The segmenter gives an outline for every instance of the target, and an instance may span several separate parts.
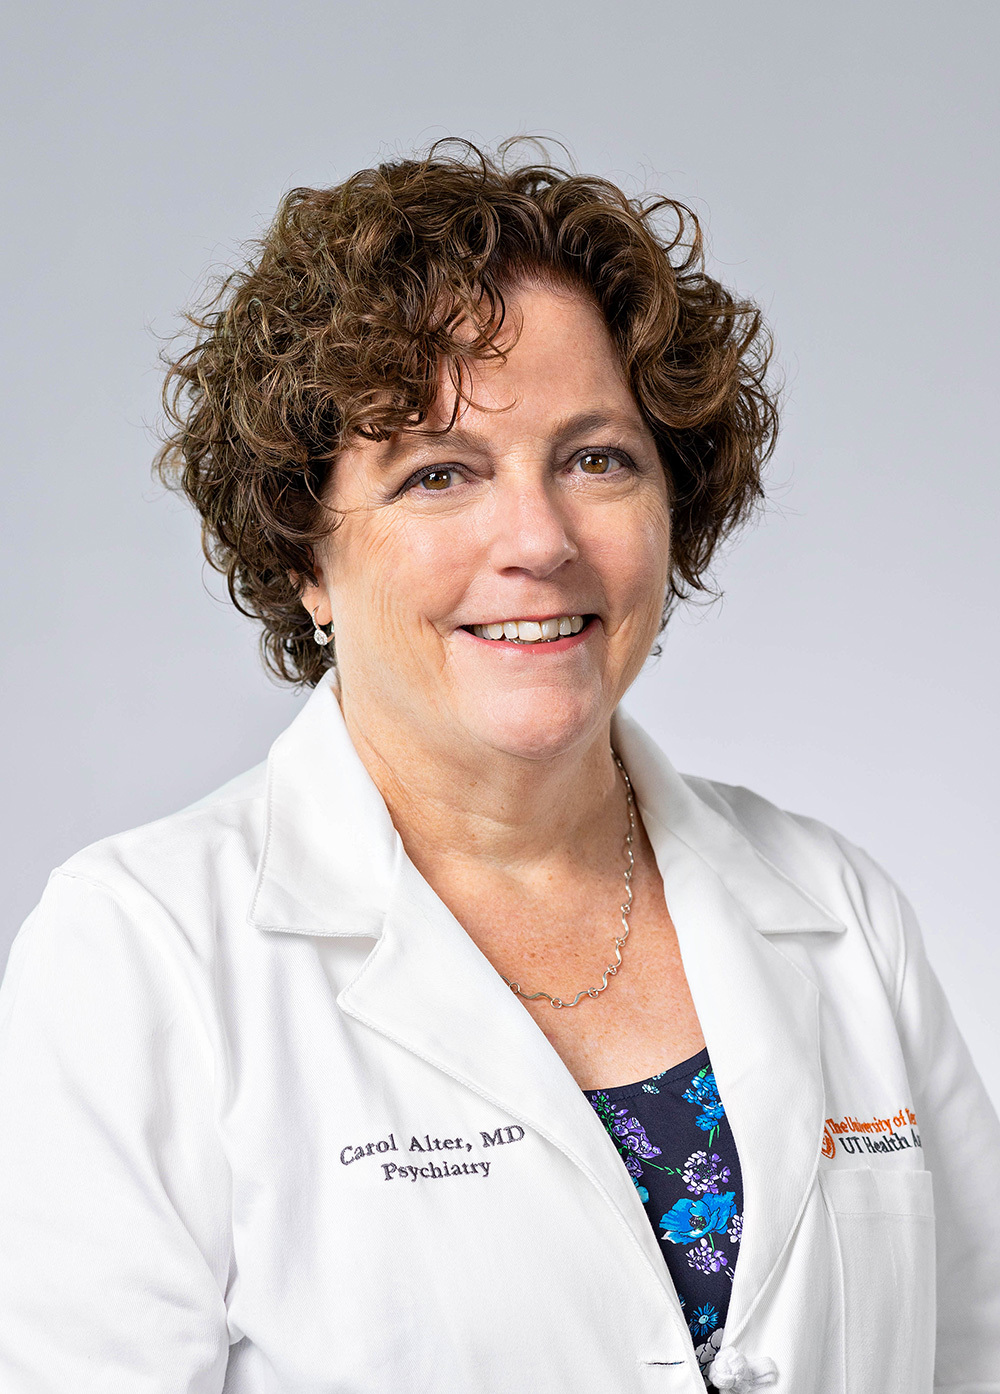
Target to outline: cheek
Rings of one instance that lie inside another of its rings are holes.
[[[611,600],[623,618],[629,613],[641,613],[650,608],[660,611],[669,572],[670,526],[666,504],[654,496],[615,522],[615,526],[602,528],[593,538],[590,553],[603,579]]]
[[[470,572],[470,558],[475,551],[474,540],[456,519],[421,520],[384,514],[364,519],[351,518],[334,537],[335,560],[330,572],[333,595],[341,597],[345,625],[354,617],[409,626],[420,617],[432,620],[449,615],[464,594]]]

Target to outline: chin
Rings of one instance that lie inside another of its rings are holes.
[[[565,694],[542,690],[537,692],[504,693],[481,701],[463,723],[468,731],[497,752],[529,759],[553,758],[588,740],[611,717],[604,701],[573,692]]]

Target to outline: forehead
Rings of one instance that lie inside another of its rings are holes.
[[[468,409],[504,413],[522,407],[565,411],[582,394],[594,408],[604,402],[634,408],[633,398],[604,318],[597,304],[585,294],[560,287],[532,284],[519,287],[506,298],[507,315],[500,343],[506,355],[503,359],[473,360],[468,367],[475,391]],[[442,369],[442,387],[436,407],[450,409],[449,385]]]
[[[457,444],[461,439],[501,443],[528,433],[567,436],[578,430],[645,431],[645,426],[599,306],[583,293],[538,284],[519,287],[506,298],[507,313],[500,341],[504,358],[467,361],[463,366],[463,393],[456,413],[456,388],[446,363],[439,368],[439,391],[425,425],[418,430],[401,432],[388,443],[388,454],[408,453],[442,432]]]

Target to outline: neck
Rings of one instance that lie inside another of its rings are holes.
[[[583,742],[548,758],[531,758],[461,742],[446,745],[397,722],[372,720],[368,704],[363,715],[344,693],[340,699],[346,724],[359,756],[379,790],[410,858],[422,872],[446,862],[468,863],[521,880],[557,863],[597,867],[616,860],[627,815],[624,785],[611,753],[610,722]]]

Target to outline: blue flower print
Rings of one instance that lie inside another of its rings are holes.
[[[687,1102],[699,1105],[702,1111],[694,1121],[698,1128],[711,1134],[709,1141],[714,1140],[714,1136],[725,1113],[718,1091],[714,1072],[706,1067],[693,1078],[681,1097]]]
[[[713,1306],[707,1304],[695,1310],[689,1322],[689,1328],[694,1336],[702,1336],[717,1326],[719,1319],[718,1310]]]
[[[705,1067],[693,1077],[681,1097],[687,1102],[699,1104],[703,1106],[718,1104],[720,1100],[714,1073],[709,1067]]]
[[[720,1350],[740,1254],[744,1192],[740,1161],[727,1117],[729,1101],[720,1095],[729,1077],[717,1075],[707,1051],[702,1051],[679,1066],[628,1085],[583,1091],[620,1156],[651,1227],[680,1303],[680,1334],[688,1339],[709,1389],[708,1372]],[[694,1381],[707,1394],[701,1380]]]
[[[724,1233],[735,1212],[735,1192],[729,1192],[720,1196],[707,1195],[698,1200],[683,1197],[660,1219],[660,1225],[665,1231],[663,1238],[674,1244],[691,1242],[711,1233]]]

